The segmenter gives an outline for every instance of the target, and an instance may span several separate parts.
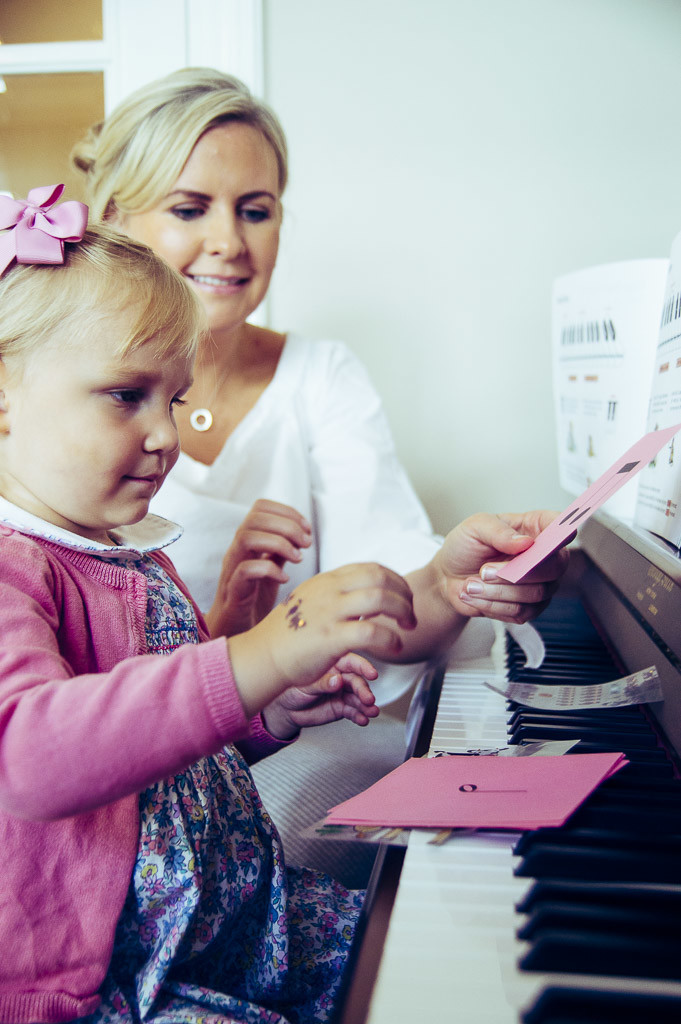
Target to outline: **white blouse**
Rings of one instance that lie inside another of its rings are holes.
[[[212,465],[204,465],[183,453],[152,504],[152,511],[182,525],[186,531],[168,552],[202,611],[210,607],[215,595],[222,559],[238,527],[257,498],[266,498],[290,505],[304,515],[313,527],[313,545],[303,552],[303,562],[284,566],[291,580],[281,591],[282,600],[300,582],[318,572],[356,561],[377,561],[402,574],[428,562],[440,544],[398,458],[381,402],[364,366],[344,343],[329,340],[311,341],[289,334],[273,378],[256,403],[228,439]]]

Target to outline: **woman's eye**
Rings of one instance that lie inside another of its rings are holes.
[[[241,218],[250,223],[258,223],[270,218],[270,211],[262,208],[263,207],[244,207],[239,211]]]
[[[187,400],[178,396],[177,396],[172,399],[171,403],[171,407],[178,407],[187,405]]]
[[[170,212],[179,219],[185,221],[190,221],[198,218],[203,215],[204,211],[202,207],[196,206],[179,206],[177,207],[173,207]]]

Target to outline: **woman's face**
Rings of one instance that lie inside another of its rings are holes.
[[[143,213],[120,215],[113,224],[131,237],[149,245],[183,275],[202,301],[213,333],[228,331],[240,326],[264,298],[276,260],[281,219],[277,160],[273,149],[261,133],[250,125],[235,122],[212,128],[199,139],[171,191],[153,208]]]

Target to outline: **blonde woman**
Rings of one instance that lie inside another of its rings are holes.
[[[246,630],[311,574],[351,562],[372,560],[403,574],[428,561],[440,545],[399,461],[379,398],[362,364],[343,342],[279,333],[247,322],[265,296],[277,257],[287,166],[286,141],[277,117],[236,79],[209,69],[187,69],[168,76],[134,93],[74,150],[75,164],[86,173],[92,214],[153,248],[181,273],[202,302],[209,326],[195,363],[194,381],[177,416],[182,453],[152,510],[183,525],[186,531],[174,550],[175,561],[215,636]],[[402,722],[386,717],[373,724],[360,749],[342,726],[322,730],[262,763],[257,783],[281,830],[290,860],[328,867],[328,848],[300,844],[298,827],[321,816],[329,805],[370,783],[400,761],[405,753]],[[464,614],[522,621],[536,615],[548,598],[551,585],[511,587],[496,581],[472,578],[459,597]],[[379,704],[394,700],[415,680],[415,669],[383,668],[375,688]],[[365,877],[345,876],[348,884],[363,884]]]

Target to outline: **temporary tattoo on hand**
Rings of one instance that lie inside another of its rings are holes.
[[[284,604],[289,604],[292,600],[296,600],[286,612],[286,617],[289,628],[298,630],[306,625],[306,621],[300,612],[302,601],[294,598],[293,593],[285,600]]]

